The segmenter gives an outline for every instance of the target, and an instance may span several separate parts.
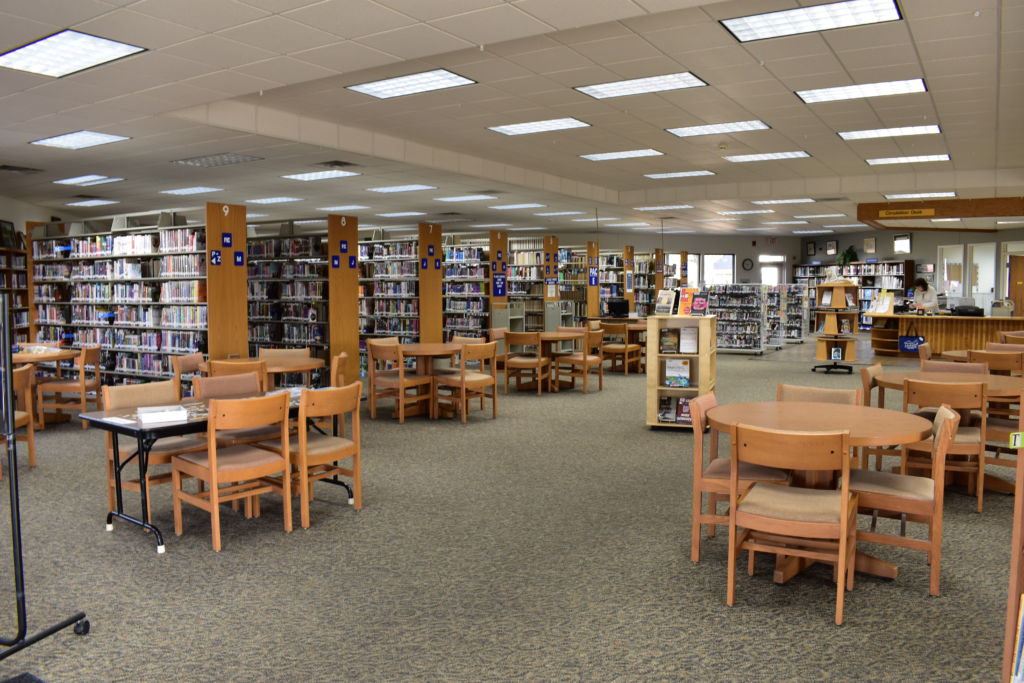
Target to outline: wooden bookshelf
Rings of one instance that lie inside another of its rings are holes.
[[[444,275],[443,279],[444,299],[444,340],[449,341],[453,335],[481,337],[485,336],[489,321],[488,293],[489,287],[488,247],[476,245],[448,244],[444,249]]]
[[[833,282],[816,286],[816,297],[817,305],[815,312],[816,329],[818,333],[816,344],[816,360],[830,363],[826,365],[817,365],[812,370],[822,369],[826,372],[843,372],[852,373],[852,366],[843,364],[856,360],[856,333],[858,322],[859,310],[856,299],[857,285],[846,281]]]
[[[10,326],[13,333],[12,338],[15,343],[20,344],[28,341],[30,327],[28,285],[28,253],[26,249],[13,246],[11,247],[0,247],[0,295],[9,295],[10,305],[10,319],[4,322]]]
[[[524,317],[524,331],[544,331],[545,273],[544,263],[545,251],[544,239],[538,238],[519,238],[509,240],[510,260],[508,282],[508,295],[510,306],[514,303],[520,304]]]
[[[678,404],[714,390],[716,377],[716,318],[712,316],[655,315],[647,317],[647,355],[646,376],[647,386],[646,409],[646,424],[651,427],[692,428],[692,424],[685,420],[689,415],[688,409],[681,411]],[[688,365],[689,386],[669,386],[668,379],[671,374],[670,370],[674,364]],[[697,348],[695,352],[683,352],[678,350],[684,329],[696,331]],[[670,421],[666,418],[670,411],[675,419]],[[663,330],[670,330],[663,339]],[[678,421],[681,413],[684,417],[683,422]]]
[[[347,354],[344,376],[349,383],[359,377],[359,260],[358,217],[330,214],[327,219],[328,228],[326,255],[329,261],[328,269],[329,353],[332,358],[342,352]]]

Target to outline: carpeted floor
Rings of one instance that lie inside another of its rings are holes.
[[[929,597],[923,554],[882,547],[876,553],[901,565],[895,582],[861,576],[847,600],[845,625],[833,624],[834,592],[828,568],[816,567],[784,586],[771,584],[768,556],[753,578],[740,573],[736,607],[725,606],[725,535],[707,541],[701,564],[688,561],[692,436],[687,432],[647,429],[644,423],[644,377],[608,376],[604,393],[501,396],[498,421],[474,414],[469,425],[413,419],[405,425],[364,419],[365,507],[356,513],[334,487],[325,487],[313,509],[313,528],[283,533],[279,501],[266,497],[263,517],[253,521],[225,512],[222,553],[211,551],[208,516],[187,507],[185,535],[174,537],[168,488],[155,490],[155,520],[168,536],[167,554],[159,557],[146,534],[120,522],[113,533],[104,532],[105,500],[101,432],[67,424],[39,435],[39,468],[21,471],[30,620],[33,631],[83,608],[92,622],[92,634],[82,637],[66,631],[0,663],[0,678],[28,671],[47,681],[496,680],[995,680],[999,674],[1012,498],[991,494],[983,514],[974,513],[974,499],[954,490],[947,497],[941,598]],[[859,387],[859,377],[814,375],[798,350],[773,363],[720,355],[717,393],[721,402],[773,398],[777,381],[823,386]],[[6,504],[0,561],[5,571],[0,636],[14,631]]]

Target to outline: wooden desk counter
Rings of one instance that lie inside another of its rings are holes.
[[[911,327],[930,344],[933,354],[940,354],[947,350],[972,348],[977,349],[985,348],[986,342],[998,342],[998,331],[1024,330],[1024,317],[981,317],[938,315],[885,314],[871,316],[873,321],[886,321],[886,328],[873,327],[871,331],[871,346],[876,355],[900,355],[911,356],[916,354],[898,352],[898,337],[908,334]]]

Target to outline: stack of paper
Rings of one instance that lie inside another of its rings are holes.
[[[188,411],[184,406],[178,405],[173,405],[169,406],[160,406],[138,407],[136,413],[136,417],[141,424],[147,424],[184,421],[188,420]]]

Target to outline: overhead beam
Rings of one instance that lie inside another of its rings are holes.
[[[1024,216],[1024,197],[998,197],[974,199],[937,199],[858,204],[857,219],[878,230],[900,230],[963,231],[967,228],[890,226],[879,221],[896,221],[949,218],[989,218],[1009,216]],[[968,229],[972,232],[996,232],[995,228]]]

